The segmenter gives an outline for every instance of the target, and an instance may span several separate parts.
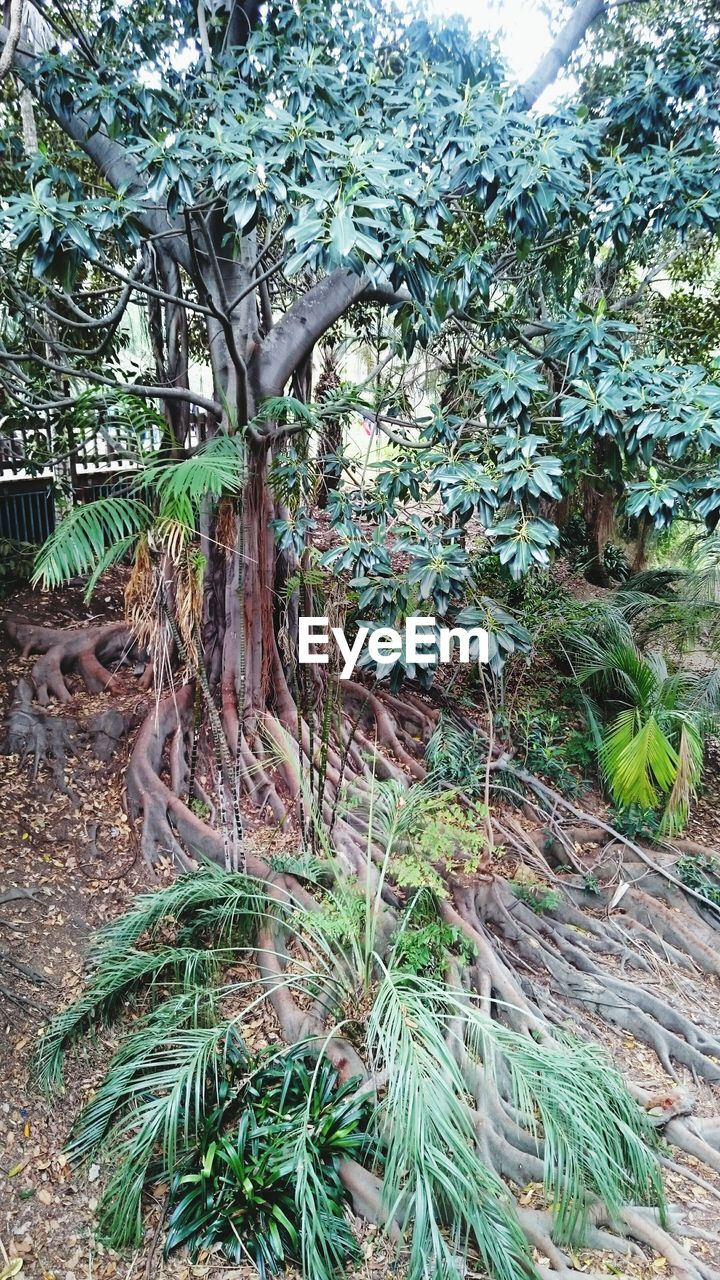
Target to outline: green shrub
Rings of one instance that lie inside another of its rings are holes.
[[[31,577],[35,555],[37,549],[31,544],[11,539],[0,537],[0,598],[8,595],[29,581]]]
[[[524,881],[512,880],[509,883],[516,898],[525,904],[535,914],[539,915],[555,910],[560,902],[561,896],[558,891],[550,889],[547,885],[540,883],[528,883]]]
[[[217,1248],[231,1262],[253,1261],[262,1279],[282,1272],[288,1264],[301,1262],[301,1221],[296,1199],[298,1137],[304,1130],[310,1135],[306,1150],[325,1191],[320,1209],[324,1239],[331,1242],[338,1267],[358,1257],[357,1245],[345,1213],[346,1195],[338,1174],[339,1160],[361,1154],[368,1101],[357,1101],[355,1080],[338,1086],[337,1071],[327,1059],[318,1060],[300,1052],[249,1059],[238,1040],[229,1043],[223,1060],[224,1074],[215,1104],[206,1118],[201,1138],[172,1178],[166,1253],[183,1244],[195,1260],[201,1250]]]
[[[720,889],[719,870],[717,860],[711,856],[699,854],[686,856],[679,858],[675,865],[675,872],[684,885],[700,893],[720,909]]]
[[[429,893],[421,892],[414,898],[404,916],[401,927],[395,935],[393,941],[393,964],[400,970],[420,976],[442,979],[445,973],[449,956],[456,956],[465,965],[472,960],[474,953],[472,946],[459,928],[447,924],[438,917],[435,901]]]

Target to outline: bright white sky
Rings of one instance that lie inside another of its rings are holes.
[[[467,17],[475,29],[501,34],[501,47],[510,68],[520,82],[531,73],[551,42],[550,29],[544,11],[543,0],[428,0],[431,11],[442,16],[460,13]]]

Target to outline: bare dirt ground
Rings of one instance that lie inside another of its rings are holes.
[[[41,770],[37,783],[15,757],[0,757],[0,1201],[0,1276],[9,1259],[30,1280],[179,1280],[208,1276],[210,1280],[252,1280],[252,1269],[225,1266],[211,1256],[193,1266],[181,1252],[167,1261],[162,1258],[159,1202],[148,1204],[148,1229],[142,1249],[121,1255],[105,1248],[94,1236],[94,1211],[105,1171],[101,1165],[72,1169],[61,1151],[76,1112],[95,1086],[112,1043],[112,1033],[102,1033],[96,1045],[70,1058],[65,1095],[47,1101],[28,1082],[28,1065],[34,1039],[44,1020],[79,992],[90,933],[123,910],[134,894],[159,884],[170,868],[153,881],[123,810],[123,767],[131,742],[125,741],[112,761],[103,765],[83,755],[68,762],[67,778],[73,797],[53,790],[49,774]],[[48,625],[74,625],[118,618],[121,610],[122,581],[112,576],[88,610],[77,587],[49,596],[27,591],[6,602],[2,611]],[[667,1172],[668,1200],[683,1207],[693,1228],[712,1232],[718,1222],[720,1180],[688,1158],[670,1152],[687,1170],[712,1184],[706,1188],[676,1170]],[[665,1091],[670,1083],[652,1055],[630,1035],[594,1028],[630,1079],[653,1090]],[[664,1260],[640,1251],[630,1260],[584,1252],[575,1260],[580,1268],[645,1279],[670,1274]],[[397,1275],[393,1257],[376,1233],[366,1230],[361,1235],[366,1260],[357,1275],[373,1280]],[[693,839],[716,840],[719,784],[714,768],[692,823]],[[13,683],[31,668],[0,634],[0,714],[8,707]],[[137,723],[148,700],[128,674],[111,703]],[[700,1023],[709,1025],[718,1016],[718,982],[708,979],[706,1001],[691,1010]],[[92,699],[81,690],[64,713],[82,718],[109,705],[107,694]],[[710,1088],[679,1077],[695,1096],[701,1113],[720,1112],[720,1101]],[[685,1240],[706,1263],[720,1266],[720,1255],[711,1241]],[[677,1002],[686,1002],[684,987],[659,965],[656,986],[669,988]],[[542,1203],[541,1187],[530,1185],[520,1198],[525,1206]]]

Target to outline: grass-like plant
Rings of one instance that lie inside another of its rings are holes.
[[[221,1246],[223,1254],[235,1263],[252,1260],[262,1278],[280,1273],[287,1264],[302,1261],[302,1229],[295,1190],[299,1172],[296,1148],[300,1131],[308,1137],[303,1154],[312,1175],[324,1188],[317,1229],[328,1247],[330,1264],[336,1269],[358,1257],[357,1245],[345,1213],[346,1194],[338,1174],[340,1159],[358,1156],[362,1151],[370,1101],[357,1095],[357,1080],[338,1085],[337,1072],[327,1058],[315,1059],[302,1050],[249,1056],[239,1036],[226,1044],[217,1104],[207,1114],[198,1143],[183,1158],[172,1180],[166,1253],[185,1243],[194,1259],[201,1250]]]

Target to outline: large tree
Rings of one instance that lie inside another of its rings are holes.
[[[246,856],[239,801],[246,794],[279,820],[316,804],[338,854],[361,879],[375,876],[366,856],[375,774],[394,781],[424,776],[422,750],[438,714],[414,693],[344,680],[337,721],[325,688],[296,664],[297,613],[344,612],[342,595],[310,554],[315,471],[350,470],[337,424],[359,407],[392,447],[372,493],[332,484],[328,504],[335,530],[323,566],[351,573],[376,622],[401,617],[417,596],[441,616],[458,609],[471,568],[464,530],[476,514],[513,576],[548,562],[557,537],[558,506],[579,484],[599,564],[608,505],[663,527],[678,510],[713,520],[719,503],[717,389],[707,368],[683,366],[634,321],[657,280],[687,247],[709,254],[720,215],[717,24],[700,3],[673,17],[654,7],[651,25],[587,0],[560,17],[555,43],[524,86],[513,85],[492,46],[458,22],[440,26],[373,1],[208,4],[42,6],[43,38],[2,31],[16,80],[30,90],[43,123],[41,148],[24,159],[13,139],[13,93],[3,101],[4,163],[13,176],[1,211],[9,306],[0,366],[7,401],[50,416],[71,407],[78,384],[168,405],[169,448],[143,463],[144,494],[75,510],[42,557],[46,580],[107,564],[138,544],[128,597],[131,617],[161,680],[173,655],[189,681],[150,715],[137,740],[127,784],[131,805],[144,816],[143,848],[150,859],[165,850],[183,867],[198,853],[235,866]],[[576,929],[586,918],[569,906],[549,932],[491,875],[474,882],[450,875],[441,913],[477,948],[471,977],[519,1032],[535,1034],[545,1021],[530,992],[493,948],[487,929],[503,934],[523,960],[543,963],[559,989],[618,1025],[638,1028],[660,1054],[715,1080],[720,1047],[651,994],[617,976],[607,979],[617,1000],[606,1005],[592,980],[577,996],[579,975],[595,971]],[[40,693],[68,697],[61,669],[75,661],[93,688],[104,684],[102,659],[124,642],[121,629],[63,636],[19,629],[21,643],[47,650],[35,674]],[[526,837],[506,825],[502,839],[575,862],[575,843],[608,830],[516,768],[543,827]],[[158,368],[144,383],[125,383],[87,334],[114,331],[133,298],[147,307]],[[336,342],[341,321],[380,345],[378,362],[361,388],[330,379],[312,399],[312,353]],[[488,1120],[493,1164],[516,1184],[526,1176],[523,1141],[501,1108]],[[658,905],[653,928],[715,973],[707,918],[679,925]],[[623,1229],[664,1249],[695,1280],[708,1272],[641,1215]],[[537,99],[573,57],[583,90],[574,100],[541,112]],[[210,397],[187,385],[187,349],[201,331],[215,387]],[[611,73],[593,75],[579,49],[597,29],[618,57]],[[277,1010],[289,1039],[317,1029],[279,988]],[[209,442],[184,459],[189,404],[208,416]],[[413,419],[409,384],[430,368],[430,413]],[[647,895],[632,890],[638,928],[653,946]],[[513,767],[489,738],[487,785]],[[197,725],[205,719],[213,763],[196,768]],[[717,1166],[717,1152],[678,1126],[676,1136]],[[392,528],[408,567],[400,574],[386,541]],[[429,499],[424,525],[405,506]],[[631,842],[629,857],[646,868],[648,853]],[[210,805],[215,825],[199,817],[197,800]],[[362,1205],[373,1199],[370,1181],[356,1189]],[[356,807],[339,804],[350,784]]]

